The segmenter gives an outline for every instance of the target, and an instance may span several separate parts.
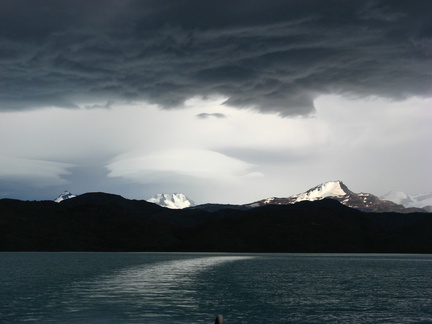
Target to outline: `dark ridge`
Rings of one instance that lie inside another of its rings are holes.
[[[163,208],[159,206],[142,200],[130,200],[118,195],[100,192],[90,192],[92,193],[87,193],[77,196],[73,198],[63,200],[59,204],[70,207],[88,204],[97,204],[114,205],[129,204],[132,202],[139,202],[144,205],[153,206],[156,208]]]
[[[206,211],[210,212],[214,212],[225,209],[244,210],[250,209],[249,208],[249,207],[242,205],[224,204],[210,203],[206,203],[208,204],[203,204],[191,207],[188,207],[188,209],[197,209]]]
[[[313,201],[309,201],[307,200],[298,202],[294,204],[288,205],[284,205],[293,209],[308,209],[312,210],[317,209],[339,209],[354,212],[359,212],[358,210],[348,207],[344,205],[340,202],[337,200],[330,198],[322,198],[324,199]]]
[[[206,251],[229,252],[277,252],[332,253],[432,253],[432,213],[367,213],[343,205],[335,199],[325,199],[314,201],[305,201],[288,205],[269,205],[241,210],[236,208],[217,208],[212,212],[196,208],[173,210],[140,200],[129,200],[117,195],[101,193],[89,193],[57,203],[50,201],[22,201],[10,199],[0,199],[0,251]]]

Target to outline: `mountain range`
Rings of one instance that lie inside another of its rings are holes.
[[[182,193],[165,194],[161,192],[146,200],[149,202],[172,209],[194,208],[213,212],[218,210],[227,208],[241,210],[268,205],[288,205],[297,203],[303,201],[314,201],[328,198],[336,200],[345,206],[367,212],[396,212],[401,213],[424,212],[432,212],[432,194],[426,194],[414,196],[410,196],[402,192],[391,192],[379,198],[373,194],[367,193],[355,193],[348,188],[341,180],[329,181],[316,186],[304,192],[288,197],[273,197],[242,205],[216,204],[206,204],[196,205],[195,202]],[[74,197],[76,196],[67,191],[65,191],[55,201],[57,202]]]
[[[349,253],[432,253],[432,213],[414,213],[366,212],[349,207],[334,199],[300,200],[290,204],[265,204],[255,207],[222,205],[210,212],[198,206],[180,209],[170,209],[142,200],[129,200],[117,195],[102,193],[86,193],[57,203],[53,201],[23,201],[11,199],[0,199],[0,251],[139,251],[256,252]],[[325,192],[335,194],[330,184],[322,187],[330,190],[309,191],[307,196],[316,198]]]

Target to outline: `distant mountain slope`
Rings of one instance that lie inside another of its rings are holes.
[[[376,196],[369,193],[355,193],[348,189],[348,188],[343,182],[338,180],[339,181],[331,181],[323,183],[302,193],[285,198],[279,198],[273,197],[245,205],[249,207],[257,207],[271,204],[282,205],[292,204],[303,201],[313,201],[320,200],[324,198],[331,198],[337,200],[344,205],[353,208],[368,212],[397,212],[401,213],[418,212],[424,212],[426,211],[418,208],[406,208],[402,205],[389,201],[381,200]]]
[[[185,195],[181,193],[177,193],[169,194],[160,193],[155,195],[147,200],[149,202],[157,204],[163,207],[165,207],[173,209],[181,209],[194,206],[196,205],[194,202]]]
[[[380,197],[380,199],[387,200],[391,201],[395,203],[404,205],[406,207],[411,207],[424,208],[427,210],[431,211],[432,207],[432,193],[427,193],[415,195],[409,195],[403,192],[399,191],[391,191],[385,195]]]

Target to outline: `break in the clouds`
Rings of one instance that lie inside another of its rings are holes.
[[[0,2],[0,59],[2,64],[0,78],[0,109],[4,111],[28,110],[51,106],[69,108],[109,108],[113,103],[143,101],[166,108],[182,107],[188,99],[197,96],[223,96],[229,106],[254,108],[263,112],[276,112],[283,116],[307,115],[315,111],[314,100],[320,95],[339,94],[361,97],[376,96],[399,100],[415,96],[430,96],[432,92],[432,2],[428,0],[356,1],[322,0],[282,1],[149,1],[128,0],[122,1],[48,1],[17,0]],[[203,114],[199,118],[221,116]]]

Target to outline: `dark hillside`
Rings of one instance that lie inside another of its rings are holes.
[[[225,208],[210,212],[198,209],[171,210],[143,201],[129,200],[120,196],[102,193],[90,193],[58,203],[47,201],[22,201],[6,199],[0,200],[0,251],[215,251],[238,252],[354,252],[432,253],[432,215],[427,213],[400,214],[396,213],[365,213],[345,206],[334,200],[328,199],[312,202],[306,201],[291,205],[271,205],[243,210]]]

